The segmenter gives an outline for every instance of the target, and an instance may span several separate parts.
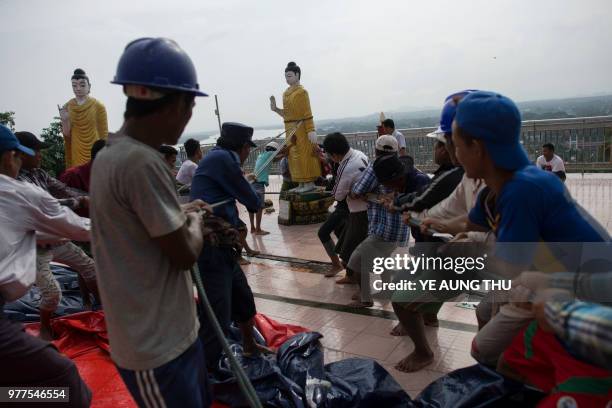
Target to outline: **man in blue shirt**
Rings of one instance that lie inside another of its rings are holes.
[[[246,206],[248,212],[257,212],[261,205],[260,199],[244,176],[241,167],[248,156],[252,147],[256,146],[252,141],[253,128],[237,123],[224,123],[217,144],[200,162],[194,175],[191,187],[191,199],[204,199],[213,204],[230,199],[227,203],[214,207],[214,215],[223,219],[237,229],[242,226],[235,200]],[[232,319],[239,324],[243,338],[243,348],[245,356],[260,351],[268,351],[255,343],[252,332],[256,310],[253,295],[245,276],[237,261],[237,255],[233,247],[221,244],[215,245],[206,242],[198,259],[198,266],[201,272],[204,288],[223,331],[227,336]],[[215,335],[210,322],[205,315],[201,317],[202,329],[201,336],[204,340],[208,367],[215,367],[221,355],[222,347]]]
[[[464,167],[467,177],[483,179],[488,187],[483,191],[469,215],[467,230],[490,230],[496,235],[495,257],[487,261],[487,272],[510,278],[533,266],[542,271],[578,268],[584,243],[610,241],[610,235],[587,212],[574,201],[561,181],[557,176],[532,166],[520,142],[521,118],[518,109],[512,100],[496,93],[480,91],[469,94],[459,102],[453,127],[452,136],[457,158]],[[524,325],[533,319],[530,302],[513,302],[502,307],[497,315],[483,327],[474,340],[472,354],[478,361],[494,365],[500,355]]]
[[[249,216],[251,227],[251,233],[255,235],[267,235],[270,233],[261,229],[261,223],[263,212],[265,205],[265,189],[269,184],[269,173],[272,163],[278,161],[283,157],[282,152],[276,153],[280,146],[277,142],[272,141],[265,145],[265,150],[258,155],[256,161],[253,175],[246,175],[252,177],[252,186],[256,192],[262,204],[256,214],[249,212]]]

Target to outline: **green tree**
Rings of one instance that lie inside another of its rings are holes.
[[[50,144],[50,147],[41,151],[42,159],[42,163],[41,167],[54,177],[58,177],[65,169],[65,157],[64,142],[62,132],[61,123],[59,117],[55,117],[49,126],[41,131],[41,136],[44,141]]]
[[[5,112],[0,112],[0,123],[5,125],[10,128],[14,133],[15,130],[15,122],[14,118],[15,112],[11,111],[7,111]]]

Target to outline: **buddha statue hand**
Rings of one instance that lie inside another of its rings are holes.
[[[65,106],[61,107],[58,104],[58,109],[59,111],[62,128],[62,132],[65,137],[66,138],[70,138],[71,129],[69,113]]]
[[[270,106],[272,111],[276,112],[278,108],[277,109],[276,100],[274,96],[270,96]]]
[[[308,138],[311,143],[316,144],[317,144],[317,135],[315,131],[312,131],[308,133]]]

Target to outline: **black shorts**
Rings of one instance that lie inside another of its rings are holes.
[[[206,294],[218,321],[224,333],[228,336],[231,322],[242,323],[252,319],[256,313],[256,308],[252,292],[243,271],[238,264],[235,258],[235,252],[232,248],[204,246],[198,261],[198,265]],[[205,354],[209,367],[215,366],[221,354],[222,347],[213,330],[212,325],[205,313],[200,316],[201,324],[200,335],[204,342]]]

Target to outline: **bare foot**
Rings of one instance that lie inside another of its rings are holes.
[[[336,281],[336,284],[351,284],[355,283],[352,279],[346,276]]]
[[[257,233],[257,229],[255,227],[251,227],[251,234],[256,235]]]
[[[391,336],[405,336],[408,334],[407,331],[403,328],[402,324],[398,322],[398,324],[394,327],[390,333]]]
[[[246,259],[241,256],[238,260],[239,265],[248,265],[252,263],[250,261]]]
[[[266,235],[270,234],[270,232],[263,230],[262,231],[261,229],[256,231],[256,235]]]
[[[267,347],[256,343],[253,345],[243,345],[243,356],[247,357],[251,357],[255,355],[262,354],[274,354],[274,351]]]
[[[435,327],[439,327],[439,322],[438,318],[436,314],[423,314],[424,325],[426,326]]]
[[[335,276],[344,269],[341,265],[332,265],[332,267],[326,272],[324,276],[327,277],[333,277]]]
[[[357,309],[369,308],[373,306],[373,302],[368,302],[354,301],[356,302],[352,302],[347,305],[349,307]]]
[[[435,360],[433,355],[423,355],[413,352],[405,358],[398,363],[395,367],[398,371],[405,372],[413,372],[418,371],[422,369],[431,364]]]

